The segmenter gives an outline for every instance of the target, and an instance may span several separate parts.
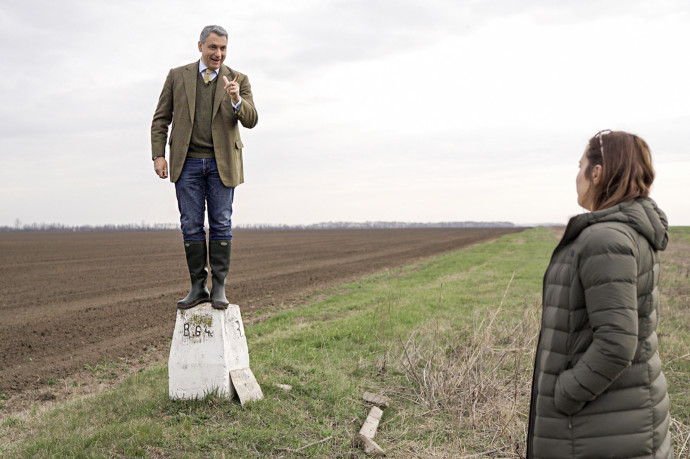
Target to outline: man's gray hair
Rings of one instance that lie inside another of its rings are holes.
[[[210,33],[214,33],[217,35],[228,38],[228,34],[226,30],[222,27],[218,25],[207,25],[202,31],[200,35],[200,41],[203,45],[205,43]]]

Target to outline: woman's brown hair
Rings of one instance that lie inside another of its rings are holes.
[[[590,139],[586,152],[589,164],[585,172],[585,176],[592,184],[586,193],[585,199],[592,203],[592,210],[601,210],[635,198],[648,196],[655,175],[651,159],[650,149],[646,142],[638,136],[622,131],[602,131]],[[595,165],[602,165],[602,170],[599,181],[596,185],[592,183],[592,171]]]

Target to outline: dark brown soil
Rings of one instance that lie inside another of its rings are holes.
[[[176,301],[186,294],[189,283],[181,237],[177,231],[144,232],[0,233],[0,394],[5,400],[30,390],[40,398],[54,381],[65,380],[104,361],[129,361],[154,348],[167,352],[174,325]],[[454,250],[521,229],[398,229],[394,230],[234,231],[231,272],[229,278],[228,296],[231,302],[241,305],[245,318],[258,308],[290,306],[304,301],[305,295],[381,270],[405,265],[430,256]]]

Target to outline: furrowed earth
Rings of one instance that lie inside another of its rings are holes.
[[[94,390],[94,386],[124,376],[134,368],[166,358],[175,320],[176,302],[188,292],[189,282],[181,236],[178,231],[144,231],[140,232],[30,232],[0,233],[0,369],[0,403],[11,410],[25,408],[37,400],[58,400]],[[456,250],[522,229],[518,228],[450,228],[442,229],[306,230],[233,230],[232,260],[227,290],[228,299],[241,307],[245,322],[250,323],[255,311],[298,306],[320,291],[375,272],[407,265],[428,257]]]

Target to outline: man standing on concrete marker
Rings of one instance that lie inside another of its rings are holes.
[[[151,125],[152,158],[155,172],[162,179],[169,178],[175,184],[186,257],[192,285],[188,295],[177,303],[179,309],[188,309],[202,302],[210,301],[215,309],[226,309],[229,303],[225,293],[225,280],[229,270],[231,249],[231,217],[235,186],[243,183],[242,150],[238,121],[246,128],[253,128],[259,120],[247,76],[223,65],[227,50],[228,34],[222,26],[210,25],[202,30],[198,46],[201,56],[198,61],[169,71]],[[206,204],[208,206],[209,240],[207,252],[204,221]],[[213,282],[210,295],[206,285],[208,273],[206,267],[207,253]],[[169,140],[169,165],[165,158],[165,147],[168,142],[168,127],[172,123]]]

